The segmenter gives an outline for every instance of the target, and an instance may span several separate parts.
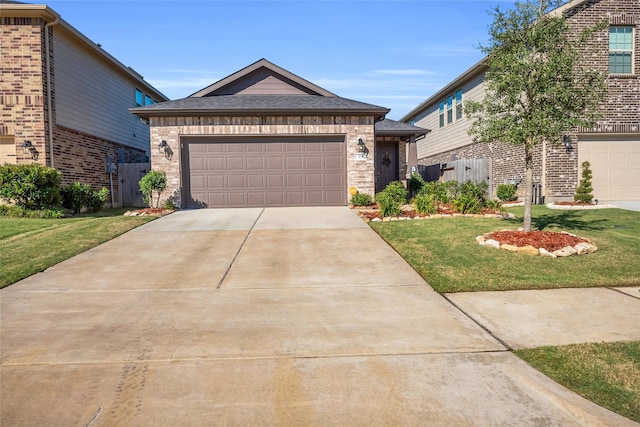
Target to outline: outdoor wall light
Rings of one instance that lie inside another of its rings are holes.
[[[159,153],[164,155],[167,160],[171,160],[173,155],[173,151],[172,150],[169,146],[166,140],[162,140],[160,144],[158,146]]]
[[[574,149],[573,148],[570,136],[566,135],[564,135],[563,138],[563,143],[567,154],[572,153],[570,152]]]
[[[39,154],[36,148],[32,145],[31,141],[27,140],[25,140],[20,146],[23,150],[23,154],[30,154],[32,159],[35,160],[39,159],[38,158]]]
[[[358,151],[361,153],[366,153],[367,151],[366,145],[365,144],[362,138],[359,138],[358,141]]]

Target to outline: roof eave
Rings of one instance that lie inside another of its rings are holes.
[[[251,115],[266,116],[289,115],[334,115],[338,114],[345,115],[372,115],[377,119],[385,117],[390,110],[386,109],[294,109],[271,109],[267,110],[263,109],[201,109],[197,108],[179,109],[156,109],[132,108],[128,110],[133,114],[145,118],[151,117],[182,116],[212,116],[216,115],[235,116],[244,116]]]
[[[431,105],[434,101],[439,100],[453,89],[459,86],[464,82],[468,80],[472,77],[486,70],[486,57],[484,57],[470,68],[457,77],[444,87],[401,118],[400,121],[405,122],[420,113]]]

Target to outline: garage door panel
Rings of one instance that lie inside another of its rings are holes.
[[[598,137],[585,137],[579,142],[578,159],[579,164],[585,161],[589,161],[593,176],[592,181],[594,197],[602,201],[611,200],[637,200],[640,196],[640,140],[632,140],[620,138],[616,140],[604,140],[604,136]]]
[[[316,137],[285,141],[292,138],[284,137],[284,142],[272,138],[260,140],[228,142],[218,138],[195,142],[185,141],[188,155],[186,173],[188,181],[187,188],[190,195],[188,205],[194,207],[297,206],[346,205],[345,142],[324,142]]]
[[[249,170],[260,170],[264,169],[264,160],[262,157],[252,156],[246,158],[246,169]]]

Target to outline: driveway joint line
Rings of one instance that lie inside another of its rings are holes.
[[[466,316],[481,328],[496,340],[502,345],[509,351],[513,351],[515,349],[512,347],[499,337],[492,331],[487,327],[481,323],[477,320],[471,315],[464,310],[449,298],[448,298],[446,294],[441,294],[444,299]]]
[[[217,286],[217,289],[220,289],[234,263],[235,263],[249,236],[255,227],[260,218],[264,212],[266,208],[262,208],[259,214],[251,226],[246,235],[234,257],[228,267],[224,273]]]
[[[512,350],[502,349],[489,349],[485,350],[444,351],[405,353],[370,353],[348,354],[304,355],[286,355],[234,357],[195,357],[179,359],[146,359],[101,361],[70,362],[50,363],[41,362],[31,363],[6,363],[0,364],[0,368],[25,368],[39,366],[48,366],[52,367],[61,366],[92,366],[99,365],[103,366],[118,365],[155,364],[161,365],[166,364],[186,363],[195,362],[215,362],[265,360],[314,359],[346,359],[368,357],[403,357],[426,356],[491,354],[512,353]]]
[[[606,287],[606,289],[614,291],[625,296],[626,296],[640,300],[640,296],[639,296],[632,295],[622,291],[619,289],[611,287]],[[640,295],[640,293],[638,294]]]

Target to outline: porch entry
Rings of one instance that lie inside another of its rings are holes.
[[[382,191],[390,182],[399,180],[398,142],[392,141],[377,141],[375,149],[375,174],[376,178],[375,187],[375,193]]]

